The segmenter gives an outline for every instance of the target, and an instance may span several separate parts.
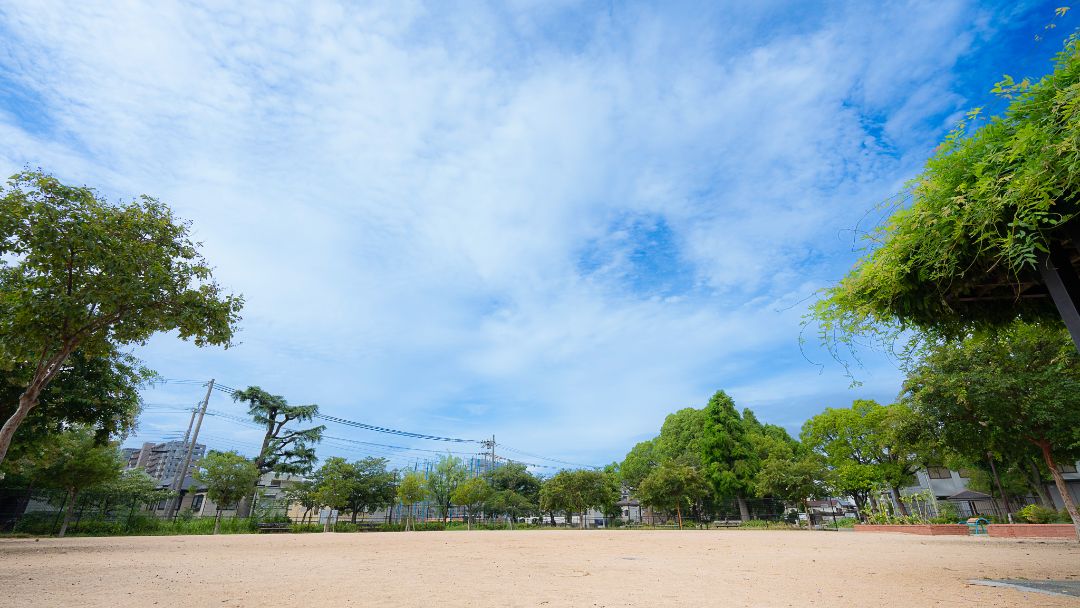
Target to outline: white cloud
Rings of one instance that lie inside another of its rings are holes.
[[[116,196],[154,193],[194,222],[221,281],[248,297],[241,347],[227,352],[195,350],[168,337],[157,338],[141,354],[167,377],[216,377],[233,385],[260,384],[298,401],[316,401],[335,414],[389,426],[453,435],[487,435],[530,451],[593,461],[614,459],[679,406],[702,405],[712,390],[726,386],[788,421],[798,417],[780,404],[784,389],[798,393],[801,403],[843,391],[847,381],[835,367],[821,375],[798,356],[798,300],[837,276],[852,261],[836,231],[853,226],[868,205],[894,190],[941,131],[940,116],[962,106],[962,96],[949,92],[954,63],[989,26],[969,5],[822,8],[823,15],[787,20],[782,6],[724,9],[704,15],[685,10],[516,3],[513,7],[440,11],[436,5],[401,2],[364,10],[351,5],[281,8],[258,3],[224,8],[173,4],[72,6],[35,2],[9,5],[0,60],[12,83],[35,98],[41,124],[27,124],[25,106],[0,113],[1,166],[10,172],[29,162]],[[621,230],[632,217],[663,219],[691,279],[681,294],[656,294],[624,282],[635,262]],[[612,247],[608,272],[586,273],[580,257],[587,246]],[[881,394],[895,378],[886,363],[882,377]]]

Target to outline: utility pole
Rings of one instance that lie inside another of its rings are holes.
[[[173,517],[178,512],[182,501],[179,495],[183,482],[186,477],[192,458],[193,452],[207,407],[215,382],[212,378],[207,385],[207,391],[199,409],[191,441],[187,445],[187,451],[183,466],[178,472],[174,474],[172,491],[178,494],[169,500],[176,506],[169,505],[172,507],[165,512],[168,513],[171,511]]]

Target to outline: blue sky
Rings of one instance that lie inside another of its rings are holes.
[[[761,418],[793,429],[820,409],[860,398],[893,399],[901,379],[893,361],[868,352],[858,389],[815,343],[799,348],[800,321],[814,292],[840,278],[856,259],[852,230],[875,204],[899,191],[951,126],[972,106],[1001,107],[987,92],[1002,74],[1041,76],[1075,22],[1073,13],[1054,20],[1056,2],[616,3],[612,2],[392,3],[319,3],[290,7],[259,2],[68,5],[0,1],[0,170],[8,175],[27,165],[44,167],[65,180],[94,186],[113,199],[151,193],[191,220],[221,283],[248,298],[237,348],[200,350],[167,334],[134,351],[166,379],[215,379],[234,388],[256,384],[339,417],[416,432],[471,438],[496,437],[500,444],[554,459],[599,464],[620,459],[635,442],[654,436],[668,412],[705,403],[713,390],[724,389]],[[147,410],[130,445],[182,433],[188,408],[203,395],[197,383],[170,383],[145,392]],[[254,451],[259,431],[213,415],[203,429],[210,447]],[[331,441],[320,455],[390,454],[396,466],[432,454]],[[433,450],[446,446],[331,426],[333,437]],[[226,414],[244,413],[223,394],[214,394],[210,408]]]

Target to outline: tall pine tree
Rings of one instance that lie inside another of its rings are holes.
[[[703,465],[706,478],[718,498],[735,498],[738,502],[741,520],[746,521],[751,518],[745,498],[753,492],[753,479],[757,466],[757,460],[750,445],[744,423],[731,398],[723,391],[717,391],[710,400],[704,411],[704,425],[701,440]]]

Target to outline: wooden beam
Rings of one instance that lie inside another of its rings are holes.
[[[1080,351],[1080,280],[1071,262],[1071,255],[1062,247],[1051,244],[1051,253],[1041,262],[1039,271],[1060,315],[1071,335],[1078,351]]]

